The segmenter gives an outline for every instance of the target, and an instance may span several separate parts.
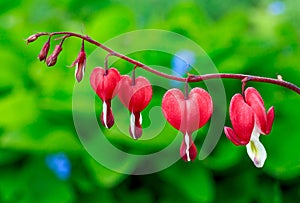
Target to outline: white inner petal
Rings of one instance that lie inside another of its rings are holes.
[[[76,75],[77,75],[78,67],[78,63],[76,63],[76,68],[74,74],[75,74],[75,78],[77,78]]]
[[[107,105],[105,101],[103,101],[103,121],[106,128],[108,128],[107,123]]]
[[[140,117],[139,120],[141,126],[142,124],[142,114],[140,112]]]
[[[130,127],[133,138],[136,139],[135,134],[135,117],[133,113],[133,111],[130,116]]]
[[[267,154],[265,149],[261,142],[259,141],[259,137],[260,135],[257,127],[255,126],[251,135],[251,137],[250,142],[246,145],[247,151],[248,154],[251,159],[256,167],[260,168],[263,167],[265,161],[267,157]]]
[[[84,62],[82,71],[82,75],[84,78],[85,70],[86,67]]]
[[[187,133],[186,133],[184,138],[186,146],[186,151],[187,161],[191,161],[189,151],[190,143],[190,139]]]

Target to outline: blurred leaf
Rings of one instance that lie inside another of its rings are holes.
[[[40,134],[34,131],[40,129],[37,125],[36,128],[30,129],[23,129],[23,131],[15,131],[5,134],[0,137],[0,142],[2,147],[8,149],[22,150],[33,151],[73,151],[78,152],[83,149],[77,138],[75,133],[70,132],[66,129],[55,128],[47,129],[48,130],[43,129]]]
[[[213,202],[215,193],[213,180],[210,172],[198,164],[188,163],[183,164],[178,164],[174,165],[162,172],[159,173],[163,178],[171,184],[178,189],[178,192],[182,193],[188,200],[196,202]]]
[[[283,102],[274,104],[275,106],[275,119],[272,131],[269,136],[265,137],[261,139],[266,145],[266,149],[268,154],[268,158],[265,165],[265,170],[271,175],[277,178],[282,179],[292,179],[298,177],[300,174],[300,163],[298,147],[299,142],[299,138],[298,134],[299,130],[299,123],[297,118],[300,114],[300,108],[298,108],[299,100],[299,95],[285,99]]]
[[[24,90],[18,90],[20,91],[15,90],[13,93],[6,97],[2,100],[0,100],[0,106],[2,115],[5,115],[0,117],[0,125],[4,126],[7,128],[13,128],[17,127],[24,126],[36,120],[37,116],[37,107],[35,101],[35,96],[31,93]]]
[[[4,150],[0,149],[0,166],[3,165],[15,162],[17,160],[22,156],[21,154],[13,151],[8,150]]]
[[[88,31],[94,38],[99,40],[103,42],[103,41],[122,33],[129,31],[130,31],[134,28],[133,26],[135,21],[132,15],[131,10],[125,7],[113,5],[109,7],[102,10],[99,14],[94,16],[93,20],[91,20],[87,26],[88,27]]]
[[[113,171],[103,166],[91,157],[88,154],[85,159],[87,166],[92,175],[95,179],[99,186],[106,188],[111,188],[115,186],[121,182],[127,175]],[[129,164],[127,164],[127,165],[123,167],[128,167]]]
[[[216,170],[225,170],[229,168],[235,166],[233,165],[238,164],[241,159],[242,156],[246,156],[245,154],[246,152],[241,145],[239,148],[234,145],[226,138],[220,140],[217,145],[213,152],[204,160],[203,159],[203,164],[204,164],[210,168]]]
[[[25,202],[23,203],[38,202],[44,203],[51,202],[73,202],[74,198],[74,194],[71,187],[70,187],[69,183],[61,181],[55,177],[55,176],[50,170],[46,168],[43,161],[41,157],[37,159],[33,159],[24,166],[20,172],[19,168],[17,172],[16,169],[10,170],[1,170],[0,175],[1,179],[0,184],[0,200],[7,202]]]
[[[61,181],[47,168],[42,159],[39,158],[38,160],[32,160],[32,162],[29,162],[23,170],[21,175],[22,179],[22,188],[23,192],[20,198],[19,202],[39,202],[43,203],[58,202],[73,202],[74,198],[74,194],[72,189],[68,182]]]

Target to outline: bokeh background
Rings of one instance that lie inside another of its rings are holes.
[[[276,114],[274,126],[271,134],[260,139],[267,150],[268,158],[263,169],[256,169],[246,153],[245,147],[237,147],[227,140],[224,134],[211,155],[204,160],[186,164],[180,160],[167,169],[157,173],[141,176],[131,176],[114,172],[102,166],[91,157],[82,146],[75,130],[72,117],[72,93],[74,85],[74,70],[66,68],[76,58],[80,45],[79,40],[69,40],[66,44],[57,64],[54,68],[48,68],[36,58],[45,40],[39,40],[27,47],[24,40],[31,34],[41,31],[71,31],[86,34],[99,41],[103,42],[125,32],[148,28],[169,30],[180,34],[198,43],[212,59],[220,72],[250,74],[276,78],[277,74],[282,75],[283,79],[299,85],[300,68],[300,1],[241,0],[215,1],[204,0],[194,1],[172,0],[128,1],[112,0],[92,1],[70,0],[46,1],[30,0],[0,0],[0,62],[1,66],[0,87],[0,202],[146,202],[294,202],[300,199],[300,155],[299,150],[300,136],[299,132],[300,98],[298,94],[282,87],[266,84],[248,83],[260,91],[267,107],[274,105]],[[169,125],[169,135],[167,140],[161,136],[152,140],[135,142],[118,132],[113,137],[108,130],[107,135],[115,145],[122,149],[141,153],[158,150],[177,134]],[[147,64],[158,64],[175,69],[174,57],[160,53],[145,52],[131,56]],[[232,95],[241,90],[240,81],[224,80],[228,105]],[[197,135],[196,146],[201,147],[207,126]],[[116,61],[121,73],[132,66],[121,61]],[[159,102],[164,92],[158,92],[153,98]],[[182,54],[192,61],[193,53],[186,52]],[[87,54],[92,53],[95,48],[87,45]],[[134,170],[135,162],[127,165]],[[100,102],[96,99],[99,105],[98,116],[100,111]],[[231,125],[227,117],[226,125]],[[103,65],[103,61],[99,60],[99,65]]]

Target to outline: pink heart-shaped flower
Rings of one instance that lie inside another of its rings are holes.
[[[101,119],[100,119],[102,123],[106,128],[110,128],[113,126],[114,122],[114,118],[111,109],[111,101],[113,97],[117,94],[118,88],[118,84],[120,80],[121,77],[117,69],[113,68],[108,69],[107,72],[104,68],[96,67],[92,72],[90,78],[90,82],[92,87],[96,93],[103,102],[103,110],[101,115]]]
[[[175,128],[180,131],[184,134],[184,139],[181,148],[180,153],[182,158],[186,161],[194,160],[196,156],[197,152],[196,148],[191,137],[192,133],[203,126],[207,122],[211,116],[213,109],[213,105],[211,97],[204,89],[198,88],[193,88],[190,92],[187,99],[184,95],[179,89],[174,88],[167,91],[164,96],[162,102],[162,107],[163,113],[168,122]]]
[[[130,118],[130,124],[129,131],[131,136],[135,139],[139,138],[142,134],[142,129],[141,125],[142,121],[141,111],[145,109],[151,100],[152,96],[152,88],[150,83],[146,78],[142,77],[138,77],[133,81],[128,75],[124,75],[121,79],[119,85],[119,89],[118,96],[120,100],[123,104],[130,112],[131,113]]]

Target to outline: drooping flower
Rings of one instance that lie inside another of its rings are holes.
[[[76,64],[75,77],[78,83],[79,82],[82,80],[82,79],[84,75],[86,66],[86,54],[84,50],[84,40],[82,43],[82,46],[77,58],[76,59],[72,64],[71,67],[74,67]]]
[[[100,119],[102,124],[107,128],[111,128],[113,126],[114,122],[114,117],[111,108],[111,101],[113,97],[117,94],[118,90],[118,84],[121,78],[120,74],[117,69],[113,68],[108,69],[107,71],[100,67],[96,67],[92,72],[90,78],[90,82],[92,87],[103,103],[103,107],[101,117]]]
[[[211,97],[208,92],[201,88],[193,88],[189,94],[187,98],[178,88],[174,88],[167,91],[164,96],[162,102],[162,107],[163,113],[166,119],[173,127],[182,132],[184,136],[180,149],[180,154],[184,161],[190,161],[195,159],[197,154],[197,150],[195,145],[192,139],[192,133],[200,128],[207,123],[211,116],[213,111],[213,105]]]
[[[270,107],[267,113],[264,106],[264,102],[261,96],[257,90],[252,87],[248,87],[244,93],[244,97],[240,94],[236,94],[231,98],[229,113],[233,128],[228,127],[224,126],[224,131],[228,139],[229,139],[236,145],[246,145],[248,155],[254,163],[256,167],[262,167],[267,157],[266,151],[259,139],[260,134],[266,135],[270,133],[273,124],[274,118],[274,107]]]
[[[130,134],[133,139],[138,139],[142,134],[142,117],[141,113],[147,106],[151,100],[152,96],[152,87],[149,81],[145,78],[140,76],[134,79],[130,78],[128,75],[124,75],[121,79],[119,85],[119,89],[118,96],[120,100],[123,104],[130,112],[130,125],[129,130]]]

